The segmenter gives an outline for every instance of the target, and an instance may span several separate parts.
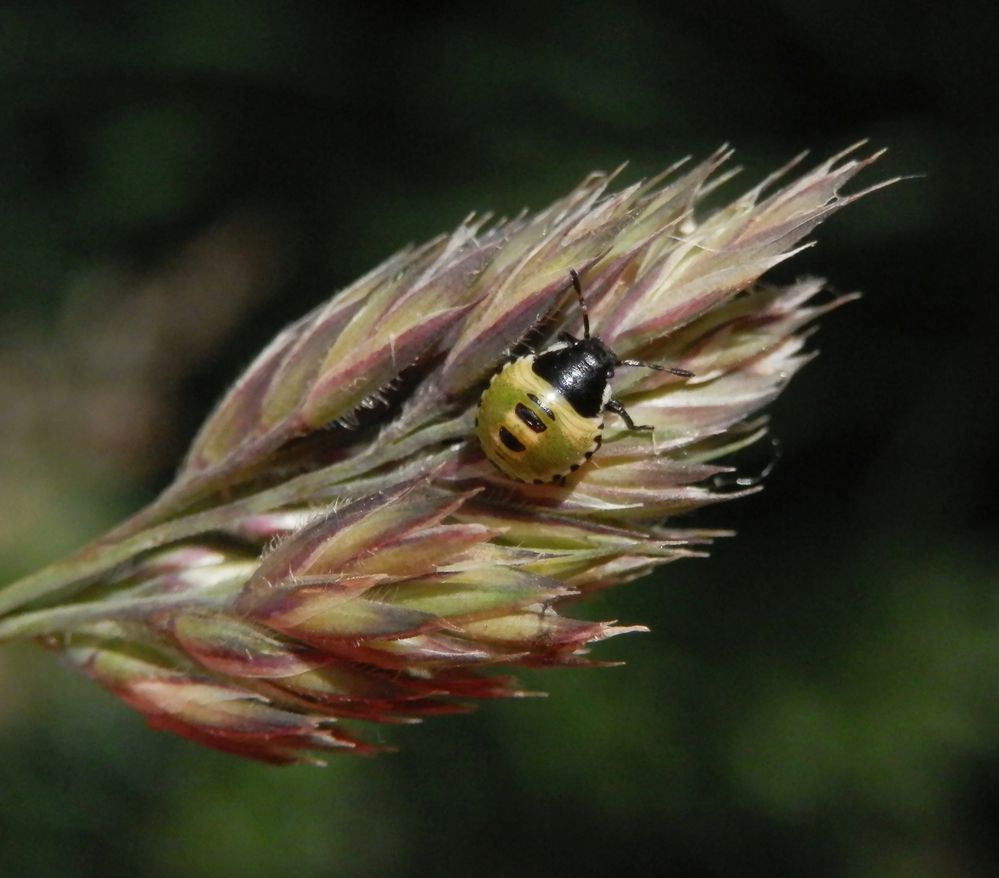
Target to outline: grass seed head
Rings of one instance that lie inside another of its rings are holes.
[[[824,284],[814,278],[779,287],[760,281],[764,272],[803,249],[806,236],[825,218],[863,193],[843,196],[843,185],[877,157],[837,156],[781,186],[779,173],[725,203],[716,194],[730,153],[724,149],[702,162],[611,193],[612,175],[594,174],[546,210],[499,223],[471,217],[450,234],[401,252],[279,334],[229,391],[197,435],[174,483],[152,504],[84,551],[0,591],[0,638],[35,637],[143,713],[151,724],[223,750],[271,762],[311,760],[324,751],[371,751],[352,728],[357,721],[402,722],[459,710],[478,699],[525,694],[496,668],[587,664],[592,643],[643,627],[574,620],[560,613],[564,599],[631,580],[668,561],[700,554],[717,532],[666,526],[673,516],[744,493],[718,490],[720,459],[766,434],[760,414],[806,361],[803,327],[843,299],[813,305]],[[655,426],[651,438],[608,416],[602,449],[562,485],[512,482],[487,462],[473,436],[474,409],[483,388],[506,355],[580,328],[569,269],[582,277],[594,332],[621,357],[664,363],[693,372],[692,379],[640,369],[619,370],[613,388],[636,422]]]

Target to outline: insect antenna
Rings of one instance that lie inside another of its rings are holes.
[[[690,378],[694,377],[694,373],[688,370],[676,367],[669,367],[658,364],[635,360],[617,360],[614,366],[624,366],[643,367],[663,372],[667,372],[680,377]]]
[[[584,330],[584,339],[588,339],[591,337],[588,312],[582,291],[581,284],[578,274],[574,268],[570,268],[570,274],[572,281],[582,313]]]

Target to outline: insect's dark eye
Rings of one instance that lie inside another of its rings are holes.
[[[499,432],[499,438],[503,445],[513,452],[523,452],[527,448],[505,427],[500,427]]]

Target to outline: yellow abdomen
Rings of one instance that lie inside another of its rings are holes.
[[[505,475],[518,480],[539,483],[549,482],[569,474],[585,462],[599,446],[603,418],[581,416],[559,391],[533,371],[534,355],[515,359],[495,375],[480,400],[475,429],[484,453]]]

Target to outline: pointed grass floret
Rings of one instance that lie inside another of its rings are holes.
[[[326,751],[370,752],[359,721],[397,723],[465,709],[477,699],[527,694],[503,671],[512,667],[599,664],[587,656],[593,643],[643,627],[573,620],[561,613],[566,599],[629,581],[668,561],[698,555],[720,532],[666,525],[673,516],[746,493],[719,490],[724,458],[767,433],[760,414],[806,361],[804,326],[849,297],[813,304],[824,284],[811,279],[780,287],[761,281],[762,274],[808,245],[803,239],[826,217],[863,194],[841,195],[842,186],[878,157],[837,156],[781,187],[778,174],[725,203],[716,189],[728,179],[725,150],[685,171],[679,166],[652,180],[609,193],[612,177],[596,173],[543,212],[497,223],[471,218],[450,234],[398,254],[279,334],[228,392],[196,437],[175,481],[151,505],[78,554],[0,591],[0,639],[34,637],[143,713],[152,725],[233,753],[272,762],[313,761]],[[553,369],[582,369],[589,355],[604,355],[591,385]],[[554,357],[532,355],[562,339]],[[529,446],[542,448],[530,465],[522,462]],[[583,339],[577,298],[585,288]]]

